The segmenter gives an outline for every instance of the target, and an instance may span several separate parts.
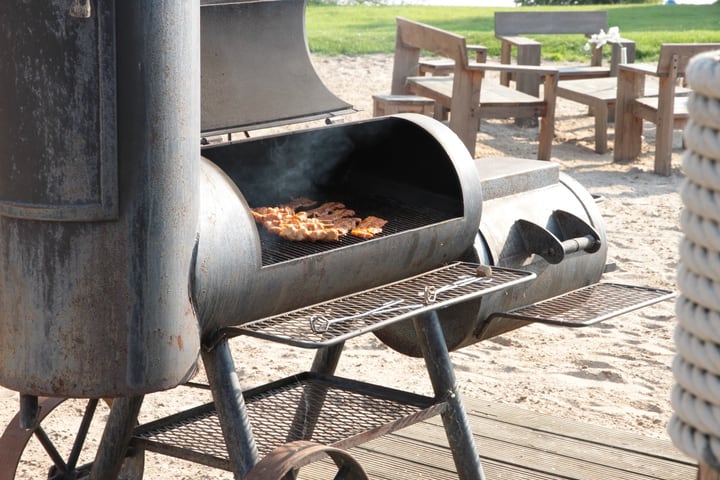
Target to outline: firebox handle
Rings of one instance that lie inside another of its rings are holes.
[[[516,222],[520,228],[527,252],[531,254],[537,254],[551,264],[558,264],[569,254],[582,251],[589,253],[597,252],[601,246],[600,236],[594,228],[578,217],[568,212],[561,210],[555,210],[552,215],[552,219],[559,230],[563,240],[561,240],[546,228],[529,221],[521,219]]]

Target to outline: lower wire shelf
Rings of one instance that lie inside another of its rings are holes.
[[[268,454],[273,448],[294,440],[309,440],[340,448],[350,448],[442,413],[447,406],[445,400],[410,393],[335,376],[304,372],[245,392],[244,397],[260,458]],[[136,427],[132,441],[134,446],[150,451],[229,471],[231,467],[219,419],[212,402]]]

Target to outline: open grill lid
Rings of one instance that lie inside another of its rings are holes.
[[[305,0],[275,0],[220,2],[216,0],[202,0],[201,5],[201,43],[202,105],[201,129],[204,135],[245,131],[299,122],[352,112],[352,106],[336,97],[321,81],[311,62],[305,32]]]

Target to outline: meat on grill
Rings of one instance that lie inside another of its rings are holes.
[[[369,239],[382,232],[382,227],[388,222],[381,218],[373,216],[369,216],[362,220],[355,228],[351,230],[350,234],[360,238]]]
[[[382,232],[382,227],[388,222],[378,217],[372,216],[362,219],[355,216],[355,211],[347,208],[342,202],[328,202],[309,210],[298,210],[312,206],[318,202],[308,199],[300,198],[276,207],[258,207],[251,210],[256,223],[263,225],[268,231],[279,236],[284,239],[294,241],[336,241],[341,237],[349,234],[364,239],[370,239]]]

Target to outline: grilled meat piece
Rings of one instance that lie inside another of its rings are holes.
[[[368,239],[374,238],[375,235],[382,233],[382,229],[387,222],[387,220],[374,216],[368,216],[359,223],[355,228],[350,231],[350,234],[359,238]]]
[[[382,232],[382,227],[388,222],[378,217],[371,216],[362,220],[355,216],[355,211],[347,208],[341,202],[328,202],[310,210],[295,211],[296,209],[317,204],[313,200],[298,198],[286,204],[276,207],[259,207],[252,209],[252,214],[256,222],[270,232],[279,236],[284,239],[294,241],[336,241],[341,237],[349,234],[361,238],[369,239]]]
[[[337,210],[345,209],[346,207],[343,203],[339,202],[327,202],[315,208],[310,210],[306,210],[305,213],[310,217],[320,217],[331,213]]]

